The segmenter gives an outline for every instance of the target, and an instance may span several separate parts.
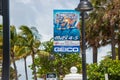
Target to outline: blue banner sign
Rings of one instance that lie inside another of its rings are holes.
[[[80,29],[79,18],[80,18],[79,15],[80,13],[74,10],[54,10],[53,15],[54,32],[54,52],[63,52],[68,53],[66,52],[70,53],[69,52],[75,53],[73,52],[77,53],[75,52],[80,52],[80,31],[79,27]]]

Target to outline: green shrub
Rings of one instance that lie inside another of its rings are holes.
[[[104,77],[105,73],[108,73],[109,77],[109,80],[120,80],[120,61],[118,60],[104,59],[106,60],[101,61],[100,64],[94,64],[88,65],[88,72],[87,70],[88,74],[88,78],[90,78],[87,80],[105,80],[105,75]]]

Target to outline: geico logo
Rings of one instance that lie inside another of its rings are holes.
[[[61,47],[55,47],[54,50],[56,52],[78,52],[80,50],[76,47],[67,47],[69,48]]]

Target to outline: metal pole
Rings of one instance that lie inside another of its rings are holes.
[[[0,15],[2,15],[2,0],[0,0]]]
[[[84,13],[86,12],[83,12],[85,11],[81,12],[82,26],[82,70],[83,80],[87,80],[86,66],[86,47],[85,42],[86,44],[85,39],[85,18]]]
[[[2,70],[2,80],[9,80],[10,72],[10,36],[9,23],[9,0],[2,0],[2,4],[4,4],[2,6],[3,10],[2,8],[3,12],[2,10],[3,18],[3,57]]]

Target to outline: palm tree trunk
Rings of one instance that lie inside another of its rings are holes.
[[[32,60],[33,64],[32,62],[33,66],[33,70],[34,80],[37,80],[36,71],[35,62],[35,58],[34,60],[35,56],[35,53],[32,48]]]
[[[93,46],[93,63],[97,63],[97,47],[95,46]]]
[[[15,71],[15,80],[18,80],[17,72],[17,68],[14,57],[14,52],[12,52],[11,55],[12,61],[13,59],[13,64]]]
[[[13,59],[13,64],[15,71],[15,80],[18,80],[17,71],[17,69],[15,61]]]
[[[25,70],[26,80],[28,80],[27,68],[26,57],[24,57],[24,62]]]
[[[111,41],[112,51],[112,59],[115,60],[116,60],[116,56],[115,47],[115,37],[114,39],[115,35],[114,30],[114,25],[112,30],[111,28],[111,33],[112,33],[111,37]]]
[[[120,60],[120,43],[118,43],[118,60]]]

